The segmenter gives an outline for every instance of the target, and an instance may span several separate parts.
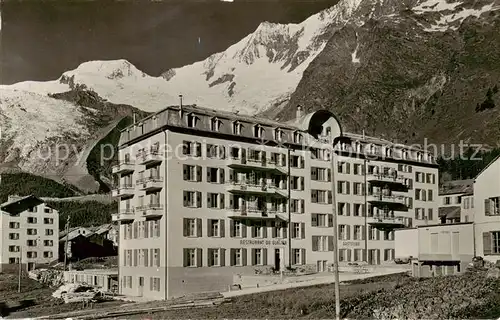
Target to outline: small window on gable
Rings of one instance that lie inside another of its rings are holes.
[[[408,151],[406,150],[402,150],[402,157],[405,161],[408,157]]]
[[[385,147],[385,156],[388,157],[392,157],[393,153],[393,152],[392,148],[388,147]]]
[[[355,152],[360,153],[361,151],[361,143],[359,141],[355,141],[357,142],[354,142],[354,146]]]
[[[258,138],[262,138],[264,137],[264,133],[265,131],[263,127],[259,125],[255,125],[254,128],[254,137]]]
[[[331,133],[331,127],[326,127],[325,132],[325,136],[330,137]]]
[[[421,152],[417,152],[416,156],[417,160],[418,161],[422,161],[422,159],[423,157]]]
[[[187,126],[191,128],[195,128],[197,124],[197,118],[195,114],[191,113],[190,113],[188,114],[187,115]]]
[[[295,131],[293,135],[293,139],[294,143],[302,143],[303,141],[303,136],[301,132]]]
[[[242,124],[239,122],[238,121],[234,121],[233,124],[233,134],[238,135],[240,135],[242,132]]]
[[[211,119],[211,130],[216,132],[220,131],[221,125],[222,125],[222,121],[216,117],[215,117]]]

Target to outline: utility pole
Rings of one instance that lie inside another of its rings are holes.
[[[333,225],[333,242],[334,246],[333,255],[334,276],[335,296],[335,301],[336,319],[339,320],[340,318],[340,293],[339,274],[338,251],[338,225],[336,207],[336,197],[335,174],[335,164],[334,158],[335,152],[334,148],[336,144],[332,135],[330,144],[331,146],[331,153],[330,157],[331,167],[331,181],[332,203]]]
[[[367,196],[368,191],[367,178],[367,162],[366,157],[365,155],[363,171],[364,175],[364,214],[364,225],[365,229],[363,235],[365,242],[365,251],[363,259],[368,263],[368,236],[367,215],[368,211]]]
[[[68,248],[69,233],[70,215],[68,215],[66,225],[66,237],[64,253],[64,269],[62,270],[66,271],[67,262]]]
[[[291,234],[292,230],[291,213],[291,165],[290,167],[291,161],[291,151],[290,146],[288,146],[287,153],[287,185],[288,193],[287,191],[288,203],[288,257],[288,261],[289,269],[293,268],[292,267],[292,251],[291,238],[292,240]]]
[[[19,262],[18,279],[18,291],[20,294],[21,290],[21,286],[22,268],[22,246],[19,246]]]

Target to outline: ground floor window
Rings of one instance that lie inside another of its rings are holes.
[[[490,233],[492,234],[492,253],[497,254],[499,254],[500,252],[500,231]]]
[[[159,292],[160,290],[160,278],[155,277],[151,277],[150,280],[150,289],[151,291],[155,291]]]

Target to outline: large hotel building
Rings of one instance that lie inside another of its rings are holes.
[[[120,224],[119,255],[120,289],[122,294],[160,299],[167,299],[195,292],[227,290],[235,274],[254,274],[255,269],[267,266],[278,270],[285,267],[301,267],[326,272],[333,261],[333,213],[338,215],[339,263],[365,261],[370,264],[380,264],[394,260],[394,229],[438,223],[438,168],[432,156],[421,150],[362,135],[343,133],[337,119],[328,111],[319,111],[305,115],[298,109],[296,119],[287,123],[190,106],[172,106],[145,118],[122,131],[119,146],[119,163],[112,168],[119,182],[113,194],[120,199],[119,212],[112,217]]]

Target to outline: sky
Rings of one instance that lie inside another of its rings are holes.
[[[155,76],[173,67],[178,67],[204,59],[213,53],[222,51],[255,30],[261,21],[286,23],[299,22],[311,15],[335,4],[339,0],[242,0],[224,1],[216,0],[112,1],[108,0],[88,1],[62,0],[44,0],[28,1],[9,0],[1,2],[2,24],[0,47],[0,83],[7,84],[28,80],[55,80],[65,71],[76,68],[80,63],[91,60],[127,59],[142,71]]]

